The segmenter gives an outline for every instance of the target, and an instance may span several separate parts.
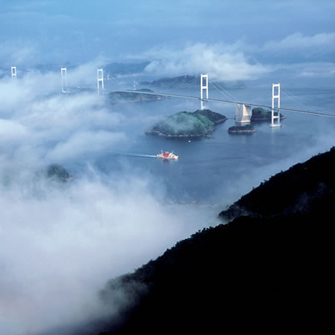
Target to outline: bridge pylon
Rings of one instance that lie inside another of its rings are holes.
[[[241,103],[242,104],[237,103],[236,105],[235,116],[235,123],[239,124],[237,125],[250,124],[251,121],[252,111],[251,107],[252,106]]]
[[[66,93],[67,91],[68,86],[67,77],[67,69],[66,67],[62,67],[61,70],[61,83],[62,93]]]
[[[104,89],[104,80],[103,69],[101,68],[99,69],[97,69],[97,89],[99,95]]]
[[[271,121],[271,127],[277,127],[281,126],[280,119],[280,85],[279,83],[277,84],[272,84],[272,102]],[[277,105],[276,107],[274,106]]]
[[[208,89],[208,74],[201,74],[200,81],[200,93],[201,105],[201,109],[202,111],[205,107],[204,106],[204,90],[205,92],[205,99],[207,99],[209,98]]]
[[[16,66],[12,66],[11,69],[11,76],[12,78],[16,78],[17,76]]]

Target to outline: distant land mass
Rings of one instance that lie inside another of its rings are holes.
[[[168,137],[207,137],[211,135],[214,130],[216,125],[223,122],[227,119],[224,115],[214,112],[208,109],[198,110],[194,112],[190,112],[182,111],[169,116],[163,120],[155,124],[153,127],[146,131],[146,134],[150,134]]]
[[[157,94],[156,93],[149,89],[137,89],[139,90],[125,91],[116,91],[109,93],[109,97],[112,104],[122,103],[127,102],[136,102],[155,101],[160,100],[167,97]]]
[[[107,309],[113,310],[116,300],[122,302],[117,318],[103,318],[78,330],[77,335],[148,334],[166,333],[171,334],[209,334],[237,332],[253,331],[267,333],[285,332],[289,329],[299,333],[308,330],[317,333],[324,333],[333,323],[333,318],[329,305],[332,301],[331,293],[334,285],[333,264],[333,230],[335,194],[335,146],[330,151],[315,156],[303,163],[296,164],[286,171],[275,175],[219,214],[227,223],[205,229],[178,243],[156,259],[149,262],[132,273],[110,280],[99,294]],[[130,304],[123,304],[126,299]]]
[[[185,75],[183,76],[174,77],[168,78],[163,78],[150,82],[146,81],[140,83],[144,86],[159,88],[171,89],[172,88],[189,89],[200,88],[200,75],[198,76]],[[221,81],[216,83],[225,89],[236,89],[245,88],[245,84],[241,81]]]

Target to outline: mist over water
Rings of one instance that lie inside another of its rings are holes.
[[[108,279],[131,271],[159,255],[178,241],[205,227],[217,224],[216,215],[228,205],[272,175],[333,146],[335,119],[283,112],[286,117],[280,128],[274,129],[267,123],[255,124],[256,132],[251,135],[233,136],[226,132],[234,123],[235,105],[209,103],[207,107],[228,117],[226,122],[218,126],[211,138],[197,139],[172,139],[145,135],[144,131],[163,117],[182,110],[193,111],[200,108],[200,102],[177,99],[165,99],[160,101],[111,105],[106,95],[100,96],[94,92],[60,95],[59,73],[43,74],[31,74],[15,79],[3,77],[0,81],[0,204],[1,211],[0,234],[0,333],[11,335],[33,334],[57,327],[78,323],[106,312],[98,299],[97,293]],[[333,112],[334,92],[324,87],[305,87],[302,80],[300,85],[282,87],[288,94],[282,96],[282,107],[306,109],[304,105],[317,107],[320,111]],[[250,81],[245,89],[228,91],[239,101],[271,105],[271,84]],[[76,177],[70,183],[59,183],[42,177],[40,172],[52,163],[60,164]],[[162,150],[174,151],[179,157],[178,161],[166,162],[153,157]],[[199,96],[198,90],[190,90],[187,95]],[[220,98],[219,94],[210,90],[210,97]],[[172,93],[182,94],[186,92],[178,89]],[[79,70],[75,77],[83,78]]]

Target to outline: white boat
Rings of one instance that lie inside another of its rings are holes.
[[[161,153],[156,155],[159,159],[160,158],[166,160],[177,160],[178,158],[179,157],[172,152],[165,151],[161,151]]]

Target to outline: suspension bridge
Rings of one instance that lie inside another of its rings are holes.
[[[272,84],[272,106],[261,104],[251,103],[242,101],[238,101],[227,91],[217,83],[213,83],[212,87],[221,93],[224,91],[224,94],[230,98],[230,100],[225,99],[209,98],[209,81],[208,74],[200,74],[200,96],[194,96],[171,93],[144,91],[135,89],[135,87],[131,90],[126,89],[110,90],[105,89],[105,79],[103,70],[101,67],[97,72],[96,83],[97,81],[97,93],[100,94],[115,92],[157,96],[173,98],[177,98],[191,100],[196,100],[200,101],[200,108],[201,110],[205,109],[205,104],[208,102],[223,104],[231,104],[236,106],[235,113],[235,122],[241,124],[247,124],[251,122],[252,107],[259,107],[267,109],[271,111],[271,126],[276,127],[281,126],[280,119],[281,121],[280,111],[285,111],[289,112],[319,116],[324,117],[335,118],[335,114],[323,112],[292,108],[282,107],[280,106],[281,94],[280,84]],[[68,92],[67,68],[63,67],[60,69],[61,73],[61,92],[65,94]],[[16,66],[11,66],[11,74],[12,78],[17,78]]]

